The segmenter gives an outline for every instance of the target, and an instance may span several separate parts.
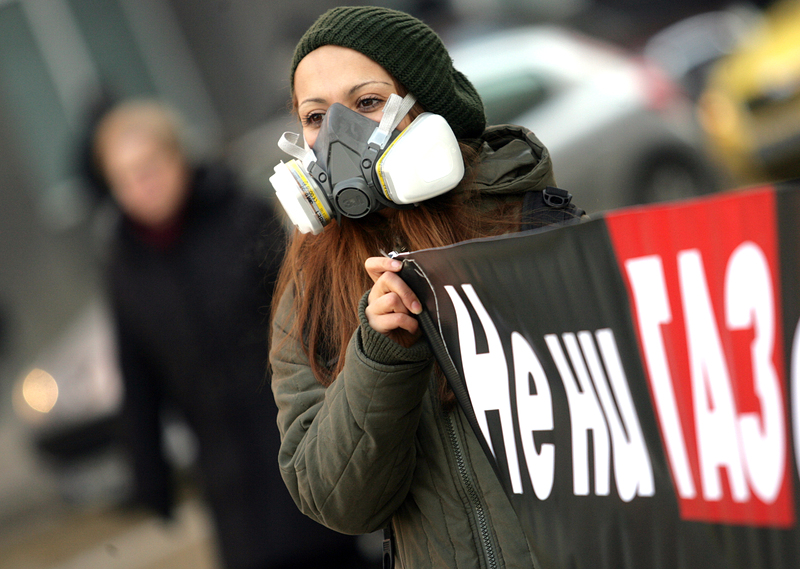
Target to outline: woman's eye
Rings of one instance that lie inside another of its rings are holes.
[[[357,102],[357,110],[364,112],[373,112],[379,110],[383,107],[384,101],[383,99],[376,97],[369,96],[361,99]]]
[[[312,112],[302,117],[301,122],[304,127],[319,127],[324,119],[325,113],[321,112]]]

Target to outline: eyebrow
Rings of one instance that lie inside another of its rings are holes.
[[[380,84],[389,86],[394,87],[395,86],[385,81],[373,80],[368,80],[354,86],[348,91],[348,95],[351,95],[358,90],[363,87],[372,84]]]
[[[368,80],[355,85],[348,90],[347,94],[351,95],[360,89],[368,85],[373,84],[380,84],[389,86],[393,88],[395,86],[385,81],[375,80]],[[318,103],[323,104],[327,102],[325,99],[321,98],[311,97],[313,98],[308,98],[298,103],[298,107],[304,104],[309,103]]]

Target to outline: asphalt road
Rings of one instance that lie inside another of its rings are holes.
[[[71,505],[64,501],[56,479],[34,454],[23,427],[5,407],[9,402],[0,398],[0,474],[0,569],[218,569],[210,518],[203,503],[187,488],[177,509],[175,520],[169,524],[146,514],[125,511],[99,503]]]
[[[195,498],[189,498],[179,506],[175,520],[168,525],[151,516],[93,508],[88,509],[54,508],[46,515],[41,515],[15,527],[5,527],[0,536],[0,568],[5,569],[218,569],[209,517],[201,502]]]

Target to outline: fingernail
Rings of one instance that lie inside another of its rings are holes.
[[[412,312],[415,314],[419,314],[422,312],[422,308],[420,302],[416,301],[413,301],[411,307]]]
[[[402,263],[400,261],[394,260],[393,262],[392,260],[391,268],[397,270],[398,270],[402,267]]]

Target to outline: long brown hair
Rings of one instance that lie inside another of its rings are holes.
[[[291,238],[276,286],[275,298],[279,299],[288,288],[294,292],[292,309],[294,317],[290,334],[301,339],[315,377],[325,386],[331,384],[344,366],[344,356],[351,336],[359,324],[357,309],[360,298],[373,285],[364,267],[365,259],[393,249],[414,250],[444,246],[470,239],[509,231],[511,226],[519,224],[519,204],[491,205],[483,204],[480,193],[475,190],[471,181],[477,152],[462,142],[461,146],[468,173],[458,188],[409,210],[399,210],[389,217],[373,214],[357,221],[343,217],[339,222],[333,221],[318,235],[304,234],[295,231]],[[273,319],[275,314],[276,301],[273,305]]]

